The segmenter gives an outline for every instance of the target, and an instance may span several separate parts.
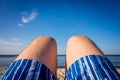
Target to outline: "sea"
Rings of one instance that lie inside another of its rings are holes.
[[[7,68],[10,64],[10,63],[14,61],[17,56],[18,55],[0,55],[0,68]],[[107,55],[107,58],[112,62],[115,67],[120,67],[120,55]],[[65,67],[65,57],[67,56],[63,55],[58,55],[58,60],[57,58],[58,63],[58,67]]]

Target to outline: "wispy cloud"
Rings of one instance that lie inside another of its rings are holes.
[[[21,20],[22,22],[18,24],[18,26],[22,26],[27,23],[28,23],[33,20],[35,20],[38,14],[37,10],[32,10],[32,11],[29,15],[27,11],[23,11],[22,13],[23,13],[21,17]]]
[[[23,16],[22,17],[22,22],[25,23],[29,23],[27,22],[31,21]]]
[[[25,46],[22,41],[21,41],[17,38],[8,38],[10,39],[1,38],[0,41],[0,54],[17,54],[21,52]]]
[[[35,19],[36,18],[38,13],[36,12],[38,11],[33,10],[29,16],[27,17],[26,18],[23,14],[22,19],[23,24],[24,23],[27,23]]]
[[[19,23],[18,26],[22,27],[25,26],[21,23]]]

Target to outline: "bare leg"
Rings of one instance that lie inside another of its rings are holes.
[[[46,37],[42,36],[44,37],[40,37],[36,39],[22,52],[16,59],[16,60],[23,59],[29,59],[36,60],[43,63],[45,65],[55,74],[56,77],[57,62],[57,47],[56,43],[54,39],[50,37]]]
[[[74,36],[70,38],[67,44],[66,57],[66,65],[67,71],[68,69],[73,62],[80,58],[85,56],[94,54],[95,55],[100,55],[104,56],[104,55],[100,49],[87,37],[85,36]]]

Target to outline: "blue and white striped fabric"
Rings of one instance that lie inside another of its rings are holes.
[[[3,75],[1,79],[2,80],[56,80],[55,76],[54,75],[46,66],[39,62],[34,60],[22,59],[24,60],[19,60],[15,61],[11,64],[7,70]]]
[[[106,57],[97,55],[88,55],[90,56],[86,56],[81,58],[77,60],[71,65],[66,74],[66,80],[120,80],[120,76],[115,69],[112,64]],[[22,59],[24,60],[20,60],[14,61],[3,75],[1,79],[2,80],[57,80],[54,75],[46,66],[39,62],[34,60]]]
[[[66,80],[120,80],[120,76],[113,66],[112,64],[106,57],[97,55],[88,55],[90,56],[86,56],[79,59],[74,62],[70,67],[67,72],[66,76]]]

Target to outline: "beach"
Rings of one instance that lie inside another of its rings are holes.
[[[58,80],[64,80],[65,74],[65,68],[57,68],[57,76]],[[6,68],[0,68],[0,76],[5,72]],[[120,75],[120,67],[116,67],[116,68]]]

